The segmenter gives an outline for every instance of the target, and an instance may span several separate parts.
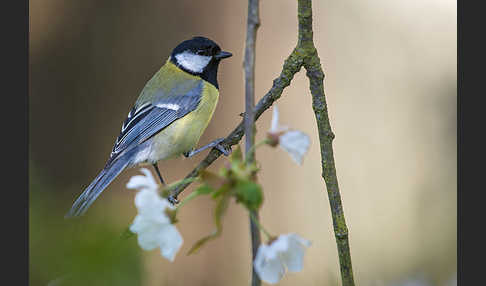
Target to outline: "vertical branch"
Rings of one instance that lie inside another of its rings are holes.
[[[254,128],[255,112],[254,114],[255,98],[255,60],[256,38],[257,30],[260,24],[259,15],[259,0],[248,0],[247,32],[245,47],[244,65],[245,75],[245,116],[244,120],[245,140],[245,147],[247,164],[253,164],[255,157],[255,152],[248,152],[253,147],[255,139]],[[249,219],[251,236],[252,252],[252,279],[251,286],[258,286],[262,284],[254,269],[253,262],[256,256],[257,250],[261,242],[260,232],[258,227],[252,218],[252,216],[258,221],[258,211],[251,211]]]
[[[313,41],[312,18],[312,0],[298,0],[299,37],[298,46],[304,56],[304,65],[309,82],[313,101],[312,105],[315,115],[318,129],[321,153],[322,176],[325,181],[332,215],[334,231],[337,245],[343,286],[354,286],[352,267],[348,237],[348,231],[345,220],[337,178],[333,153],[332,142],[335,136],[330,125],[326,101],[323,84],[324,74],[322,70],[319,57]]]
[[[260,25],[259,18],[258,4],[259,0],[248,0],[248,7],[247,32],[245,47],[244,63],[245,79],[245,147],[246,153],[253,146],[255,137],[254,130],[254,126],[255,86],[255,60],[256,38],[256,33],[259,26]],[[254,161],[254,153],[246,155],[252,156],[246,160],[250,161]]]

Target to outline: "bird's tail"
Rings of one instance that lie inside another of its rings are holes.
[[[74,217],[83,215],[96,199],[109,184],[127,167],[130,162],[131,154],[134,150],[132,152],[128,152],[119,157],[112,161],[110,160],[104,168],[98,175],[76,200],[73,205],[69,212],[65,216],[66,218],[70,217]]]

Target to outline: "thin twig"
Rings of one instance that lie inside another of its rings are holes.
[[[255,157],[255,152],[251,152],[255,143],[254,124],[255,87],[255,68],[256,46],[256,41],[257,31],[260,25],[259,14],[259,0],[249,0],[248,3],[247,29],[247,33],[245,45],[244,68],[245,72],[245,107],[244,120],[245,142],[245,160],[247,165],[253,164]],[[252,275],[251,286],[257,286],[261,285],[261,281],[254,268],[253,261],[255,260],[258,248],[261,243],[261,235],[257,223],[259,219],[258,211],[254,210],[250,210],[249,220],[250,228],[252,251]],[[256,175],[252,178],[256,181]]]
[[[246,161],[251,164],[254,160],[255,156],[254,152],[249,152],[253,147],[255,139],[254,128],[255,85],[255,74],[256,40],[257,30],[260,24],[259,17],[259,0],[248,0],[247,34],[245,48],[244,64],[245,76],[245,104],[244,123],[245,139]]]

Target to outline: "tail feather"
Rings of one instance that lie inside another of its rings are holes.
[[[65,216],[66,218],[70,217],[74,217],[83,215],[107,186],[127,167],[130,161],[131,155],[126,153],[120,157],[114,160],[109,162],[105,167],[77,199],[70,210]]]

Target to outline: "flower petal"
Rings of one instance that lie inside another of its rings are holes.
[[[129,229],[138,235],[138,243],[141,248],[145,250],[151,250],[160,246],[161,255],[172,262],[174,259],[183,242],[182,237],[175,226],[171,224],[171,221],[166,212],[167,209],[175,209],[166,199],[161,197],[158,193],[158,186],[153,177],[148,169],[141,169],[145,176],[135,176],[131,178],[127,184],[127,188],[135,188],[139,189],[135,196],[135,203],[138,213]]]
[[[159,243],[157,239],[157,235],[158,231],[157,229],[153,227],[148,227],[150,228],[144,228],[143,231],[136,233],[138,234],[137,238],[139,246],[143,249],[146,250],[151,250],[159,246]]]
[[[160,231],[159,236],[159,244],[162,257],[163,256],[173,263],[176,254],[181,247],[183,243],[183,239],[176,227],[172,224],[168,224]]]
[[[273,107],[272,114],[272,118],[270,132],[273,133],[278,131],[278,130],[279,123],[278,125],[279,118],[279,114],[277,106],[276,105]]]
[[[272,284],[278,283],[282,278],[285,273],[285,269],[283,265],[278,256],[271,259],[266,255],[270,252],[268,251],[273,252],[269,246],[263,244],[259,246],[254,262],[255,271],[261,279],[267,283]]]
[[[311,242],[295,234],[286,235],[289,247],[287,251],[282,255],[282,259],[287,268],[290,272],[300,272],[303,268],[303,259],[305,252],[307,246],[308,248],[311,244]]]
[[[279,256],[282,253],[288,251],[289,245],[288,239],[285,235],[281,235],[269,245],[269,249],[267,252],[267,257],[272,259]]]
[[[135,233],[139,233],[145,231],[143,230],[149,229],[152,225],[152,224],[149,220],[145,219],[144,218],[143,216],[139,215],[137,215],[132,223],[129,228],[131,232]]]
[[[149,170],[145,168],[141,168],[140,171],[144,173],[145,176],[139,175],[131,177],[129,181],[126,186],[131,189],[140,189],[138,190],[147,189],[153,189],[157,190],[158,186],[154,178]]]
[[[306,248],[310,246],[311,242],[295,234],[291,233],[287,234],[281,235],[270,243],[270,245],[263,244],[259,246],[254,262],[255,270],[262,281],[273,284],[281,280],[287,269],[291,272],[297,272],[302,270],[303,266],[303,259]]]
[[[135,198],[135,204],[138,210],[139,214],[147,218],[159,223],[168,223],[171,221],[165,213],[165,208],[173,208],[167,200],[160,197],[157,193],[147,190],[142,191],[138,192]]]
[[[137,208],[138,209],[142,209],[148,206],[152,206],[157,203],[158,194],[155,191],[147,189],[143,189],[136,194],[135,199],[135,204]]]
[[[307,151],[310,145],[310,140],[308,136],[304,133],[300,131],[296,130],[292,130],[287,132],[280,136],[279,141],[280,145],[285,151],[289,153],[292,158],[299,164],[302,164],[303,157]]]

